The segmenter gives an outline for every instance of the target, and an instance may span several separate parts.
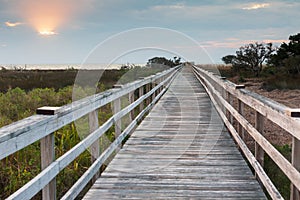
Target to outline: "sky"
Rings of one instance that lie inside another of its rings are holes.
[[[234,54],[239,47],[252,42],[271,42],[278,46],[283,42],[287,42],[289,35],[300,33],[300,0],[251,1],[215,0],[191,0],[187,1],[167,0],[67,0],[0,0],[0,64],[55,64],[91,62],[96,63],[116,62],[123,63],[144,63],[152,56],[178,56],[197,63],[221,63],[221,57],[230,54]],[[204,58],[199,54],[206,54],[209,60]],[[195,48],[200,48],[197,55]],[[194,56],[185,56],[189,54]]]

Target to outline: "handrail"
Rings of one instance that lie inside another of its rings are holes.
[[[254,169],[260,181],[265,187],[269,194],[274,199],[283,199],[281,195],[263,170],[263,152],[266,152],[269,156],[290,180],[292,184],[291,199],[299,199],[298,195],[300,188],[300,174],[298,170],[300,167],[299,163],[300,135],[300,121],[292,116],[297,116],[299,110],[292,109],[267,98],[245,89],[240,85],[236,85],[231,82],[226,80],[222,77],[218,77],[212,73],[205,70],[200,67],[193,66],[194,73],[206,90],[220,115],[235,140]],[[293,136],[293,142],[292,163],[287,160],[263,135],[263,123],[264,119],[267,119],[281,127]],[[250,124],[243,116],[243,109],[244,105],[247,105],[256,111],[256,118],[255,127]],[[248,132],[256,142],[255,155],[252,154],[243,140],[244,131]],[[238,110],[233,107],[233,98],[238,99]],[[233,117],[239,123],[237,129],[233,126]]]
[[[117,123],[120,119],[130,112],[139,105],[143,104],[144,100],[148,99],[152,96],[152,102],[149,103],[127,127],[103,153],[96,160],[83,176],[77,182],[65,195],[64,199],[74,199],[84,187],[96,174],[102,164],[116,149],[142,118],[144,114],[152,108],[155,103],[164,93],[168,88],[177,73],[182,67],[178,66],[149,77],[129,83],[118,89],[113,89],[82,99],[60,108],[55,114],[50,116],[46,115],[35,115],[7,126],[0,129],[0,160],[21,149],[37,141],[47,137],[55,131],[64,126],[98,109],[105,104],[118,100],[123,96],[131,93],[138,89],[148,88],[147,93],[141,95],[136,101],[130,102],[131,104],[121,110],[116,111],[112,117],[108,119],[105,123],[98,127],[85,138],[66,153],[52,162],[47,166],[34,178],[9,197],[7,199],[30,199],[37,193],[48,185],[56,176],[62,170],[84,151],[95,143],[112,125]],[[149,90],[151,84],[153,89]],[[44,198],[49,199],[49,195],[46,197]],[[158,94],[154,96],[157,92]]]

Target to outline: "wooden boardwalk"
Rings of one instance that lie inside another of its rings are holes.
[[[85,200],[92,199],[266,199],[264,193],[223,124],[204,89],[194,76],[190,68],[183,68],[176,78],[167,92],[138,127],[133,134],[85,196]]]

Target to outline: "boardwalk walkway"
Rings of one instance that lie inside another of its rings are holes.
[[[204,89],[194,76],[190,68],[184,68],[175,79],[170,88],[135,131],[124,146],[111,162],[83,199],[90,199],[266,199],[262,190],[223,124]]]

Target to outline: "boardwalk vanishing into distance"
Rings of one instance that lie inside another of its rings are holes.
[[[96,199],[216,199],[262,199],[266,198],[260,186],[233,141],[204,89],[194,75],[191,68],[184,68],[177,76],[166,93],[153,108],[112,161],[84,198],[85,200]]]
[[[56,176],[88,148],[90,152],[92,164],[77,181],[61,198],[67,200],[83,196],[84,200],[100,199],[264,199],[268,196],[273,199],[283,200],[283,198],[264,170],[264,156],[268,155],[291,182],[290,200],[300,200],[300,119],[300,110],[290,108],[247,90],[244,85],[237,85],[221,77],[198,66],[184,64],[164,71],[77,101],[61,107],[42,107],[37,110],[37,114],[0,129],[0,159],[4,159],[39,140],[41,155],[41,172],[6,199],[31,199],[41,191],[43,200],[56,200]],[[86,117],[87,136],[58,159],[55,156],[54,132],[82,117]],[[264,136],[264,125],[267,121],[276,125],[286,131],[292,138],[292,150],[291,161],[286,159]],[[104,124],[99,124],[98,111],[101,107],[108,104],[113,105],[112,116]],[[107,148],[100,152],[101,139],[112,126],[115,131],[115,139]],[[256,147],[251,150],[247,147],[245,138],[251,138]],[[254,113],[253,120],[246,119],[243,114],[250,110]],[[126,99],[128,105],[122,108],[121,98]],[[87,185],[93,185],[86,194],[82,195]],[[129,117],[128,124],[122,122],[123,117]],[[107,165],[104,171],[98,176],[103,165]]]

